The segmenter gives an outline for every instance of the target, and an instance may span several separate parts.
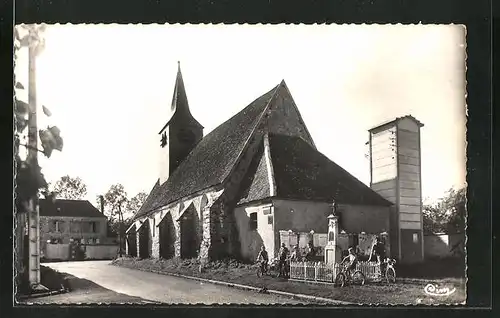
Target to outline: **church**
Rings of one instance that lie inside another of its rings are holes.
[[[399,202],[388,189],[380,171],[373,168],[376,157],[370,156],[373,190],[322,154],[317,148],[284,81],[256,99],[204,137],[202,124],[191,113],[179,64],[171,107],[172,114],[158,134],[161,148],[159,176],[144,204],[134,215],[133,223],[127,230],[127,254],[143,258],[198,258],[203,261],[232,257],[251,261],[255,259],[261,246],[265,246],[271,257],[278,253],[280,242],[280,231],[286,231],[327,233],[327,218],[332,212],[332,205],[334,201],[342,230],[348,233],[389,233],[395,252],[401,251]],[[370,141],[373,134],[385,134],[393,125],[397,126],[400,120],[414,122],[413,117],[406,116],[384,124],[370,131]],[[422,223],[412,227],[421,236]]]

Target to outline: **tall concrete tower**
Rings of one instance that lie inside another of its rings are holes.
[[[390,240],[392,256],[396,258],[403,263],[413,263],[422,261],[424,253],[423,231],[422,196],[420,129],[424,125],[413,117],[409,115],[382,124],[369,130],[370,162],[371,188],[385,198],[394,203],[390,221]]]

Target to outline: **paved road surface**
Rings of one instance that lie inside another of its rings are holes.
[[[80,278],[89,280],[103,287],[119,293],[142,298],[148,300],[164,303],[176,304],[183,303],[194,304],[198,303],[209,304],[219,303],[256,304],[290,304],[305,303],[293,299],[266,294],[260,294],[256,292],[241,290],[234,288],[170,276],[151,273],[110,265],[110,261],[86,261],[82,262],[71,262],[49,263],[42,264],[56,270],[70,274]]]

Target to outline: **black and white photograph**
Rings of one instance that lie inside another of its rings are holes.
[[[147,306],[183,304],[314,305],[466,305],[467,208],[466,158],[467,89],[466,26],[457,24],[274,24],[19,24],[14,27],[14,184],[13,265],[14,303],[19,305],[140,304]]]

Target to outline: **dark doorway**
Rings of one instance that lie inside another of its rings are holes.
[[[171,215],[172,214],[168,213],[163,219],[159,225],[159,234],[160,248],[159,252],[161,258],[167,259],[172,258],[175,254],[175,230],[173,220]]]
[[[135,225],[134,228],[128,233],[126,237],[128,250],[128,255],[132,257],[137,257],[137,234],[135,230]]]
[[[151,254],[150,253],[151,242],[150,233],[149,221],[147,219],[144,224],[141,227],[139,231],[139,257],[144,259],[145,258],[149,258]]]
[[[422,234],[420,230],[401,229],[401,263],[415,263],[423,261],[422,250]]]
[[[181,237],[181,258],[193,258],[197,257],[200,244],[201,228],[197,211],[196,210],[193,205],[190,205],[181,217],[180,223]]]

